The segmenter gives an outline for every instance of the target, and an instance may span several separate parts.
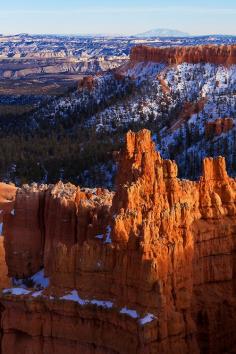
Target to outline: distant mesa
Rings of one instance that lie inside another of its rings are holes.
[[[153,37],[187,37],[191,35],[188,33],[177,30],[169,29],[155,29],[139,34],[137,34],[136,37],[144,37],[148,38]]]
[[[139,45],[132,48],[130,55],[131,62],[150,62],[165,63],[171,65],[176,64],[189,63],[193,64],[202,63],[210,63],[220,65],[231,65],[236,64],[236,45],[219,45],[221,46],[213,45],[187,46],[162,48],[151,47],[144,45]]]

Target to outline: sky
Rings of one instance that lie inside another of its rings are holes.
[[[0,0],[0,33],[5,34],[22,33],[75,34],[118,34],[131,35],[144,32],[156,28],[165,28],[174,29],[187,32],[193,35],[212,34],[231,34],[236,35],[236,0],[125,0],[17,0]]]

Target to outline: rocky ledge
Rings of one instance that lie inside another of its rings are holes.
[[[0,186],[0,197],[3,219],[4,249],[6,253],[6,266],[13,283],[6,288],[6,281],[0,284],[3,289],[1,295],[1,347],[4,354],[18,353],[109,354],[121,353],[144,354],[158,353],[175,354],[209,354],[232,353],[236,343],[236,256],[236,181],[227,175],[224,157],[204,159],[202,176],[198,182],[177,179],[178,170],[175,162],[162,159],[156,150],[149,131],[143,130],[138,133],[129,132],[126,137],[126,143],[118,158],[119,162],[115,193],[100,189],[88,190],[60,182],[56,185],[43,186],[33,185],[16,189],[5,185]]]

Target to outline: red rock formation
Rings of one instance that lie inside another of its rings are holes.
[[[0,287],[1,291],[2,289],[10,286],[10,279],[8,276],[8,268],[6,264],[5,258],[5,254],[4,239],[2,236],[3,230],[3,217],[4,213],[10,213],[14,207],[15,202],[16,188],[14,185],[10,185],[2,183],[0,183]]]
[[[236,45],[222,45],[218,46],[214,45],[206,45],[183,47],[177,47],[159,48],[149,47],[144,45],[140,45],[133,48],[130,55],[131,62],[157,62],[170,64],[193,63],[193,64],[202,62],[207,63],[229,65],[236,64]]]
[[[46,269],[46,273],[50,275],[54,260],[54,254],[56,254],[58,245],[62,245],[67,247],[69,252],[74,245],[81,244],[87,240],[94,239],[95,235],[99,233],[105,232],[105,225],[109,216],[108,213],[111,203],[113,194],[105,190],[100,189],[92,191],[93,190],[81,190],[70,184],[64,185],[60,182],[51,190],[47,192],[45,210],[45,223],[46,227],[44,255],[44,264]],[[69,277],[65,276],[66,282],[67,284]],[[55,277],[59,276],[56,270]],[[73,287],[74,281],[69,286]],[[62,274],[66,273],[65,268]],[[63,287],[63,281],[61,279]]]
[[[95,81],[93,76],[85,76],[79,83],[79,89],[86,89],[90,91],[94,88]]]
[[[30,276],[40,270],[43,265],[46,269],[46,273],[50,272],[51,264],[53,264],[53,257],[56,247],[60,244],[64,245],[70,249],[74,245],[95,236],[96,232],[101,231],[105,231],[103,223],[106,222],[108,211],[114,194],[102,189],[93,190],[82,190],[69,183],[65,185],[60,181],[57,185],[53,186],[35,185],[29,186],[25,186],[17,191],[14,207],[4,213],[4,228],[6,255],[6,259],[8,266],[9,275],[21,278]]]
[[[219,118],[213,121],[207,122],[206,121],[205,130],[206,137],[211,137],[218,136],[231,130],[234,126],[234,120],[231,118]]]
[[[2,288],[6,288],[10,287],[11,282],[9,277],[8,276],[8,270],[5,259],[5,254],[4,241],[3,237],[0,237],[0,290],[4,289]]]
[[[197,114],[202,111],[207,100],[205,97],[200,99],[196,102],[190,102],[188,101],[184,103],[183,108],[179,116],[176,121],[174,121],[170,128],[170,129],[172,132],[180,128],[182,124],[189,120],[193,114]]]
[[[114,71],[114,78],[118,81],[120,81],[124,79],[125,77],[125,75],[120,72],[119,71],[118,69]]]
[[[16,198],[14,208],[11,212],[4,215],[4,227],[3,232],[5,236],[4,240],[6,252],[6,260],[8,267],[9,276],[13,276],[21,278],[29,276],[37,272],[43,265],[44,230],[44,220],[43,220],[45,192],[47,186],[41,186],[39,189],[37,185],[33,185],[32,187],[26,186],[17,190]]]
[[[163,160],[156,151],[149,132],[144,130],[136,134],[131,132],[127,134],[125,147],[119,155],[119,169],[116,182],[116,194],[100,190],[81,190],[71,185],[58,184],[53,187],[30,188],[19,190],[16,197],[16,213],[12,220],[6,218],[6,245],[10,243],[12,248],[6,246],[7,258],[10,269],[18,275],[20,271],[20,263],[29,272],[25,256],[19,253],[18,258],[11,255],[16,249],[10,221],[19,222],[19,229],[27,231],[21,233],[24,254],[31,260],[34,256],[38,267],[44,264],[51,285],[39,295],[32,288],[29,293],[18,295],[3,293],[0,300],[3,306],[2,319],[2,348],[6,354],[12,354],[16,345],[20,354],[34,351],[38,353],[61,353],[65,354],[94,353],[112,354],[117,353],[148,354],[155,353],[182,354],[197,353],[218,354],[231,351],[236,342],[236,285],[235,233],[236,227],[236,181],[227,175],[224,158],[205,159],[203,165],[203,175],[198,182],[177,179],[177,166],[173,161]],[[41,264],[36,256],[35,248],[32,244],[38,229],[45,238],[42,255],[40,245],[36,241],[41,259]],[[31,238],[27,227],[30,217],[34,226]],[[44,196],[43,212],[38,196],[41,192]],[[41,222],[36,221],[36,215],[43,215]],[[26,201],[28,195],[30,209]]]

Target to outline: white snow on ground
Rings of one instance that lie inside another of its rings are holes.
[[[42,296],[43,290],[41,290],[36,292],[35,292],[30,295],[33,297],[37,297]]]
[[[71,293],[68,294],[60,298],[63,300],[67,300],[76,302],[80,304],[81,305],[85,305],[89,303],[89,301],[81,299],[79,295],[78,294],[77,290],[72,290]]]
[[[140,78],[148,77],[152,77],[155,78],[159,72],[160,73],[166,66],[167,65],[158,63],[150,62],[140,62],[135,65],[131,67],[129,65],[125,65],[123,70],[124,70],[126,76],[133,77],[137,79]],[[126,68],[127,66],[127,70]]]
[[[28,278],[24,279],[19,279],[13,278],[13,284],[16,286],[20,286],[24,288],[27,288],[27,283],[30,281],[34,282],[33,283],[33,287],[38,288],[45,288],[49,286],[49,278],[46,278],[44,274],[44,269],[41,270],[32,276]]]
[[[104,239],[105,236],[105,238],[104,243],[109,244],[107,243],[112,243],[111,234],[111,230],[112,232],[111,226],[107,226],[106,229],[106,233],[104,234],[100,234],[95,236],[95,238],[102,240]]]
[[[90,301],[91,304],[96,305],[99,307],[107,308],[109,309],[113,307],[113,303],[110,301],[103,301],[97,300],[94,300]]]
[[[90,304],[95,305],[99,307],[107,308],[111,308],[113,307],[113,303],[110,301],[98,300],[94,299],[92,300],[82,299],[78,294],[77,290],[72,290],[69,294],[65,295],[59,299],[66,300],[67,300],[79,303],[81,305],[85,305]]]
[[[106,238],[105,243],[112,243],[111,236],[111,226],[107,226],[106,231]]]
[[[125,314],[133,318],[138,318],[139,316],[136,310],[132,310],[125,307],[121,309],[120,312],[120,313]]]
[[[8,289],[4,289],[3,292],[5,294],[10,294],[18,296],[19,295],[28,295],[31,291],[28,290],[23,288],[10,288]]]
[[[139,323],[142,325],[144,325],[151,322],[157,318],[152,314],[148,313],[148,314],[144,316],[144,317],[139,320]]]
[[[46,278],[44,274],[44,269],[43,269],[31,277],[31,278],[34,282],[36,285],[40,285],[43,288],[45,288],[49,286],[49,278]]]

